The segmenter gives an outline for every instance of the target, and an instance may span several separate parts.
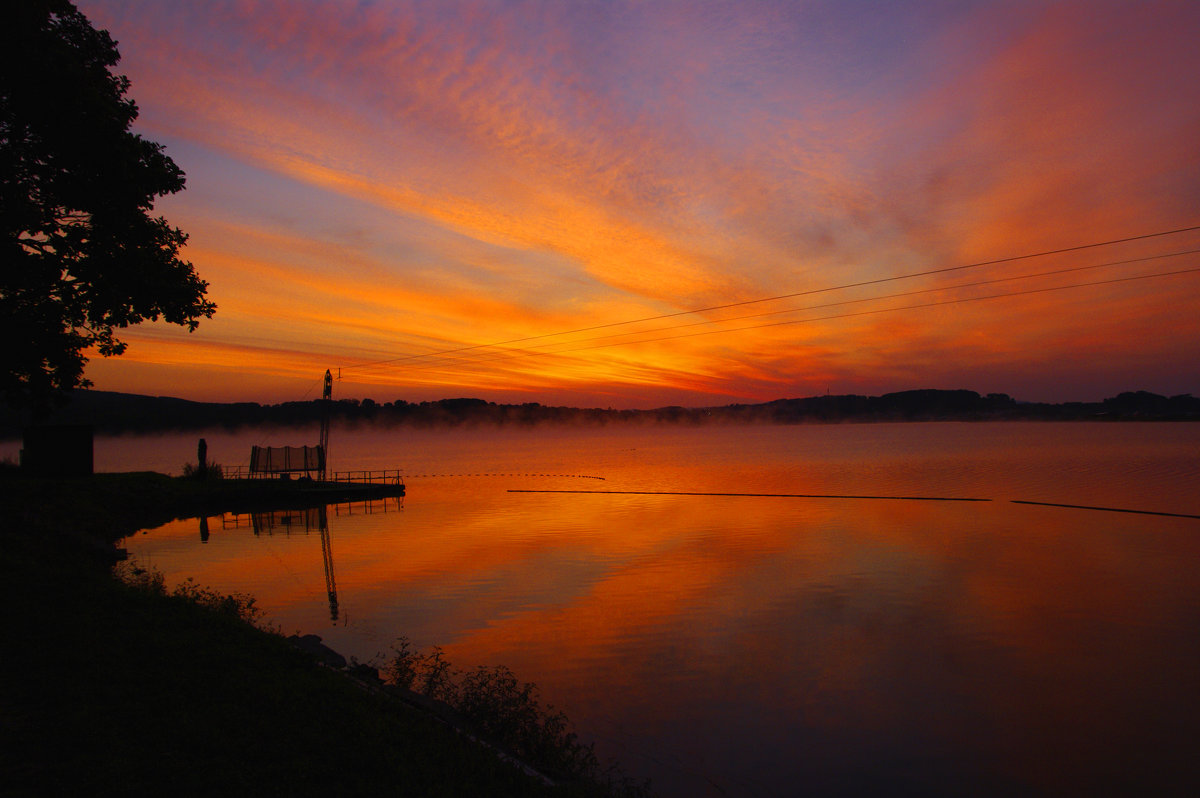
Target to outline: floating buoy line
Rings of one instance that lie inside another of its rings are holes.
[[[660,496],[727,497],[824,499],[948,502],[993,502],[990,498],[920,496],[896,496],[874,495],[771,493],[674,491],[623,490],[539,489],[514,489],[508,489],[508,493],[632,495]],[[1200,515],[1195,514],[1137,509],[1108,507],[1013,499],[1008,501],[1014,504],[1116,513],[1160,516],[1200,520]]]
[[[419,474],[404,474],[405,479],[428,478],[451,478],[474,477],[539,477],[544,478],[549,477],[600,480],[604,481],[605,477],[592,475],[572,474],[532,473],[504,473],[497,472],[493,473],[441,473]]]
[[[865,500],[893,500],[959,502],[988,502],[992,499],[949,497],[857,495],[731,492],[658,491],[632,490],[573,490],[531,489],[509,489],[508,493],[551,493],[670,496],[737,497],[766,498],[850,499]]]

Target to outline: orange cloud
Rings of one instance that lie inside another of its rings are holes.
[[[228,321],[200,328],[215,344],[341,355],[344,366],[521,338],[545,354],[513,359],[489,348],[427,368],[363,370],[373,383],[499,389],[652,386],[695,396],[762,398],[836,382],[888,391],[904,373],[917,385],[978,373],[1018,379],[1047,356],[1089,361],[1108,384],[1133,387],[1102,350],[1155,351],[1162,383],[1182,387],[1177,363],[1200,347],[1194,325],[1177,309],[1200,298],[1194,278],[1121,286],[740,330],[626,346],[583,349],[587,336],[536,337],[693,308],[867,280],[1189,224],[1200,170],[1193,144],[1200,132],[1195,90],[1171,77],[1195,71],[1194,10],[1166,5],[1149,14],[1122,8],[983,6],[946,17],[932,11],[889,11],[912,39],[906,49],[834,14],[810,16],[806,8],[752,9],[715,27],[704,15],[665,7],[626,9],[627,19],[569,5],[528,13],[487,5],[344,8],[279,4],[129,6],[94,0],[83,5],[121,39],[148,135],[183,143],[213,175],[193,172],[189,194],[171,201],[172,221],[193,233],[191,256]],[[958,274],[870,288],[876,293],[937,286],[956,298]],[[1147,329],[1154,316],[1181,320],[1183,330],[1165,342]],[[1163,251],[1132,245],[1111,250],[1113,257]],[[189,355],[160,350],[164,363],[180,368]],[[1019,273],[1007,264],[978,272],[981,276]],[[200,360],[216,368],[216,349]]]

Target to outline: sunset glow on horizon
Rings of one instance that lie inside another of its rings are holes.
[[[78,8],[117,41],[140,115],[134,130],[159,143],[187,174],[188,188],[155,209],[191,236],[185,251],[219,309],[192,334],[161,323],[125,329],[126,355],[90,360],[86,373],[97,389],[218,401],[281,401],[316,397],[326,367],[342,375],[334,396],[416,401],[468,395],[493,401],[622,407],[725,404],[801,396],[958,387],[1044,401],[1095,400],[1126,390],[1200,394],[1200,229],[905,279],[890,278],[1200,226],[1200,5],[1186,2],[866,3],[818,2],[358,2],[79,0]]]

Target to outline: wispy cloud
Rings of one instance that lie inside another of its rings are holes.
[[[179,342],[142,350],[178,367],[192,349],[238,362],[235,341],[253,337],[282,352],[311,351],[348,365],[520,338],[1192,224],[1200,201],[1200,90],[1194,86],[1200,13],[1194,4],[990,3],[878,7],[868,15],[839,3],[514,3],[126,2],[87,0],[80,7],[119,40],[147,135],[188,156],[190,191],[163,204],[172,221],[193,234],[189,254],[222,308],[217,319]],[[771,398],[782,393],[959,383],[956,375],[1021,380],[1050,354],[1092,368],[1098,385],[1194,391],[1181,360],[1200,350],[1200,332],[1184,318],[1168,341],[1148,333],[1144,320],[1179,317],[1200,298],[1200,279],[1180,278],[1167,288],[1159,282],[772,328],[519,359],[477,359],[446,371],[373,369],[371,378],[431,396],[475,388],[597,394],[656,383],[661,396]],[[1157,362],[1157,383],[1132,386],[1114,350]],[[302,359],[264,354],[255,366],[279,374],[310,366]],[[103,367],[107,386],[133,390],[147,379],[148,366],[123,383],[119,366]],[[1074,395],[1048,372],[1040,389],[1044,397]],[[1092,334],[1072,334],[1078,317],[1086,315]],[[649,396],[641,386],[624,395],[635,403]]]

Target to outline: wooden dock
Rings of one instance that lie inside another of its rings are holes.
[[[250,474],[247,469],[232,468],[226,471],[223,479],[210,481],[203,489],[218,498],[229,511],[253,511],[286,508],[295,508],[405,496],[406,486],[398,469],[336,472],[329,475],[334,478],[323,481],[300,477],[282,478],[278,475]]]

